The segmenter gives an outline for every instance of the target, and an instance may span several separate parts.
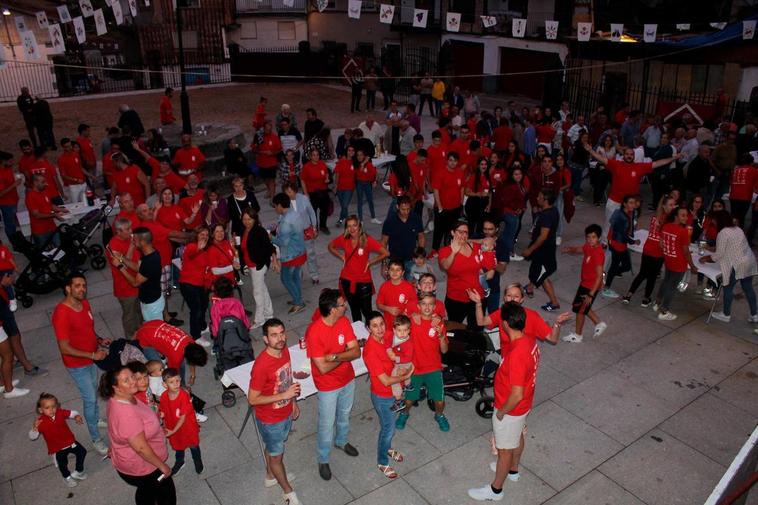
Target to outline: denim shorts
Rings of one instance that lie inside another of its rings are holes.
[[[267,453],[271,456],[278,456],[284,453],[284,444],[288,437],[291,428],[292,418],[290,417],[283,421],[271,424],[262,422],[256,418],[256,424]]]

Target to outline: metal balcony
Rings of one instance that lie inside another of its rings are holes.
[[[295,0],[292,7],[286,6],[282,0],[235,0],[236,4],[236,10],[238,14],[306,14],[307,0]]]

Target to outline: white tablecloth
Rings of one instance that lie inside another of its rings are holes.
[[[718,263],[706,263],[702,264],[699,262],[698,245],[696,244],[690,244],[690,249],[693,261],[698,268],[698,272],[703,274],[707,278],[716,284],[719,284],[721,277],[721,270]],[[644,229],[638,229],[635,233],[635,239],[641,240],[639,245],[629,245],[629,250],[638,253],[642,253],[643,248],[649,234],[648,230]]]
[[[300,348],[298,343],[289,347],[289,349],[293,373],[302,372],[309,372],[308,378],[302,379],[295,379],[301,386],[301,393],[297,400],[302,400],[316,393],[317,391],[311,375],[311,367],[310,360],[306,355],[306,350]],[[228,387],[233,384],[239,387],[247,396],[253,362],[250,362],[226,371],[220,379],[223,385]],[[368,337],[368,333],[363,322],[354,322],[352,325],[357,338],[360,340]],[[352,362],[356,377],[367,373],[367,369],[361,356]]]

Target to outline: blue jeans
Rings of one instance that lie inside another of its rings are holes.
[[[332,444],[342,447],[348,442],[349,426],[349,418],[354,399],[355,381],[353,380],[340,389],[324,392],[319,391],[317,395],[318,402],[317,441],[317,453],[318,463],[328,463]],[[333,432],[336,420],[336,436]]]
[[[163,320],[163,311],[165,307],[165,298],[161,293],[161,296],[155,301],[151,303],[147,304],[140,302],[140,306],[144,322],[155,320]]]
[[[301,280],[300,276],[301,266],[282,266],[280,275],[281,281],[289,293],[293,300],[293,304],[299,306],[303,304],[301,289]]]
[[[265,423],[261,421],[256,417],[255,421],[266,451],[271,456],[278,456],[284,453],[284,445],[288,438],[292,423],[291,417],[277,423]]]
[[[502,298],[502,295],[500,291],[500,274],[495,271],[493,278],[487,281],[488,287],[490,289],[490,293],[486,300],[486,305],[487,313],[491,314],[499,309]]]
[[[343,221],[347,218],[349,210],[349,206],[352,200],[353,190],[339,190],[336,192],[340,207],[340,213],[339,220]]]
[[[363,213],[362,211],[364,194],[368,204],[370,214],[372,219],[376,217],[375,213],[373,197],[373,188],[372,183],[356,181],[357,203],[357,210],[358,216],[361,221],[363,220]]]
[[[731,307],[733,299],[733,292],[737,282],[735,270],[733,268],[730,275],[729,283],[723,285],[723,312],[726,316],[731,314]],[[747,277],[739,280],[750,308],[750,315],[756,315],[758,311],[756,303],[756,295],[752,283],[752,277]]]
[[[581,195],[581,188],[585,166],[573,163],[568,163],[571,170],[571,177],[572,179],[571,188],[577,196]]]
[[[563,226],[564,228],[563,222],[564,200],[563,194],[561,191],[557,196],[555,203],[555,207],[558,212],[559,216],[559,221],[558,219],[556,234],[558,237],[562,236]]]
[[[307,261],[306,265],[308,270],[309,275],[313,281],[319,280],[319,270],[315,246],[315,240],[305,240],[305,244],[307,257]]]
[[[83,413],[91,439],[95,442],[101,439],[97,424],[99,417],[99,410],[96,393],[97,389],[97,366],[93,364],[87,366],[76,368],[67,368],[81,394],[83,402]]]
[[[0,215],[2,216],[2,220],[6,235],[9,240],[13,240],[13,236],[17,230],[16,221],[17,205],[0,205]]]
[[[377,465],[389,465],[388,451],[391,447],[392,441],[395,431],[395,415],[391,409],[394,403],[394,397],[380,397],[372,393],[371,400],[380,422],[380,430],[378,435],[377,450]]]
[[[56,248],[60,246],[60,236],[54,232],[49,232],[42,234],[33,234],[32,237],[33,243],[36,247],[40,249],[46,245],[51,236],[50,245]]]
[[[503,225],[501,226],[502,232],[498,240],[501,240],[506,249],[508,258],[510,259],[510,255],[514,250],[516,235],[519,228],[519,216],[507,213],[502,216]]]
[[[411,260],[404,260],[404,277],[406,281],[412,282],[413,280],[413,276],[411,272],[411,268],[412,268],[414,264],[414,259],[409,259]]]

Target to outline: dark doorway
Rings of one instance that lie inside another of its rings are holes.
[[[480,43],[476,43],[459,41],[454,40],[452,43],[451,52],[454,75],[481,75],[483,72],[484,50],[484,45]],[[466,90],[480,92],[482,89],[482,76],[477,77],[456,78],[455,82],[462,90]]]
[[[561,88],[562,72],[548,73],[535,73],[546,70],[561,69],[562,65],[557,54],[537,51],[508,48],[501,48],[500,55],[500,73],[505,74],[523,72],[536,72],[520,75],[501,76],[499,80],[499,91],[506,94],[521,95],[538,100],[546,104],[553,105],[561,101]]]

